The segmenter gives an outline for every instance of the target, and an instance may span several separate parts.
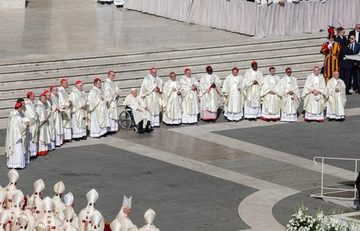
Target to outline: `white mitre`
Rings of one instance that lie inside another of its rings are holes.
[[[63,182],[61,181],[59,181],[59,182],[55,184],[53,188],[54,188],[54,194],[58,194],[59,195],[63,194],[63,193],[65,190],[65,186]]]
[[[7,175],[10,182],[11,183],[15,183],[17,182],[19,178],[19,174],[15,169],[11,169],[8,173]]]
[[[6,224],[7,224],[10,219],[10,216],[8,212],[6,211],[2,211],[4,212],[0,212],[0,226],[2,226]]]
[[[111,231],[122,231],[122,226],[120,222],[116,219],[110,224]]]
[[[45,186],[45,184],[43,180],[42,179],[38,179],[38,180],[34,182],[34,191],[35,193],[39,193],[39,194],[44,190]]]
[[[72,193],[70,191],[69,193],[65,194],[63,200],[64,200],[64,204],[67,206],[69,206],[73,205],[74,199],[74,197]]]
[[[124,195],[122,206],[121,208],[124,209],[126,208],[131,209],[132,207],[132,196],[128,198]]]
[[[42,206],[45,212],[52,211],[54,207],[54,203],[52,199],[49,197],[45,197],[47,198],[43,199]]]
[[[154,218],[155,220],[156,215],[155,211],[150,208],[150,209],[147,210],[144,215],[144,218],[147,224],[153,224]]]
[[[17,218],[18,221],[20,226],[20,230],[23,229],[24,231],[27,226],[29,222],[29,218],[27,214],[23,212],[22,213],[21,212]]]
[[[87,200],[89,204],[95,204],[99,196],[96,190],[94,189],[93,189],[89,191],[86,195]]]
[[[24,196],[21,190],[17,190],[13,193],[12,197],[13,201],[13,205],[15,205],[20,206],[21,204],[24,200]]]

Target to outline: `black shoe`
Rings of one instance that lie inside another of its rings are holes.
[[[349,92],[347,93],[345,94],[347,95],[351,95],[353,94]]]

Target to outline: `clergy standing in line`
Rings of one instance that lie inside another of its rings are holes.
[[[35,94],[32,92],[28,92],[27,95],[27,99],[25,99],[25,108],[24,113],[25,117],[29,120],[29,126],[27,130],[28,150],[30,153],[30,158],[32,158],[36,157],[38,149],[38,128],[39,124],[38,115],[36,112],[36,106],[34,102],[35,98]]]
[[[21,168],[21,169],[25,168],[25,155],[27,151],[26,129],[29,124],[28,120],[24,118],[21,118],[20,114],[22,110],[22,103],[15,103],[15,110],[10,113],[8,120],[8,124],[6,132],[5,152],[7,159],[7,164],[8,168]]]
[[[73,102],[71,109],[72,113],[71,121],[72,125],[72,137],[73,139],[78,141],[78,140],[86,138],[87,134],[86,126],[87,124],[87,96],[83,90],[83,83],[79,80],[78,79],[75,86],[70,94],[70,98],[71,102]]]
[[[149,108],[150,109],[151,117],[151,124],[153,128],[155,126],[158,127],[160,126],[160,113],[162,110],[162,91],[163,81],[157,76],[157,72],[156,68],[152,67],[150,70],[150,72],[143,80],[140,91],[140,97],[144,100],[145,104],[145,106]]]
[[[123,103],[123,105],[124,105],[131,108],[135,122],[139,127],[139,133],[141,134],[145,132],[143,131],[149,132],[153,131],[153,128],[151,128],[151,119],[150,110],[145,105],[143,101],[137,94],[137,89],[133,88],[132,88],[130,93],[125,99]]]
[[[205,121],[213,121],[215,122],[217,118],[217,113],[219,101],[220,93],[221,81],[219,77],[215,74],[214,75],[213,70],[211,66],[207,66],[206,69],[206,74],[201,77],[200,84],[200,95],[199,95],[201,100],[200,105],[200,118]]]
[[[170,80],[166,81],[163,88],[163,101],[164,105],[163,110],[164,110],[163,117],[162,119],[165,124],[170,125],[177,125],[181,124],[182,108],[182,98],[180,90],[180,82],[176,80],[176,75],[174,72],[170,72]]]
[[[300,104],[300,93],[299,88],[297,83],[297,79],[292,76],[292,71],[290,67],[288,67],[285,72],[286,72],[286,75],[278,82],[277,87],[275,91],[281,98],[280,106],[281,110],[281,121],[284,122],[296,122],[297,120],[297,110]]]
[[[105,98],[109,103],[109,107],[108,109],[110,121],[110,127],[108,128],[108,132],[118,132],[119,115],[118,108],[118,100],[120,96],[120,90],[114,80],[115,79],[115,75],[114,71],[110,70],[108,73],[108,78],[105,79],[102,87],[105,94]]]
[[[59,101],[59,105],[61,109],[61,113],[63,126],[64,134],[64,141],[67,141],[71,142],[72,138],[71,115],[71,111],[72,101],[71,101],[68,93],[66,90],[68,87],[68,81],[65,79],[60,80],[61,85],[58,89]]]
[[[107,129],[110,125],[110,123],[108,114],[108,103],[106,100],[104,92],[102,88],[102,83],[100,79],[95,77],[94,81],[94,85],[90,92],[89,91],[88,100],[90,115],[90,137],[93,137],[98,138],[103,135],[107,133]]]
[[[200,86],[197,80],[191,75],[191,71],[188,67],[185,70],[185,75],[181,77],[180,82],[181,87],[180,89],[183,98],[182,105],[183,112],[182,113],[182,123],[189,124],[194,124],[198,122],[199,106],[199,94],[198,96]]]
[[[45,95],[47,101],[46,108],[49,112],[50,116],[49,121],[49,129],[50,139],[49,150],[54,150],[55,148],[55,141],[56,137],[55,130],[55,119],[54,114],[55,114],[53,109],[54,105],[53,101],[51,97],[51,94],[49,90],[45,90],[43,94]]]
[[[243,76],[239,75],[239,71],[237,67],[232,68],[232,74],[226,77],[225,81],[224,81],[222,90],[224,97],[224,115],[228,121],[236,121],[236,122],[240,121],[243,117],[244,95],[244,85]]]
[[[262,82],[263,80],[263,76],[262,72],[258,69],[256,60],[251,63],[251,68],[247,70],[244,77],[245,87],[245,91],[244,114],[244,118],[251,120],[255,120],[259,117],[261,117],[261,98],[260,98]]]
[[[278,81],[279,83],[280,77],[276,75],[275,74],[275,69],[273,66],[269,68],[269,75],[265,76],[263,79],[263,84],[261,90],[261,98],[263,103],[262,108],[262,114],[261,119],[267,121],[275,121],[280,120],[280,102],[281,98],[280,97],[276,92],[276,88]]]
[[[304,108],[305,112],[304,121],[313,121],[324,122],[324,109],[326,105],[326,100],[327,90],[324,77],[320,74],[319,67],[315,66],[313,70],[313,73],[308,76],[306,81],[304,87],[302,94],[302,98],[304,99]]]
[[[39,116],[39,133],[38,152],[38,156],[47,155],[49,151],[48,146],[51,142],[50,140],[49,127],[49,119],[50,117],[49,110],[47,110],[45,106],[46,102],[46,98],[44,94],[40,94],[39,100],[36,106],[36,111]]]
[[[54,119],[55,139],[55,145],[56,147],[60,147],[63,143],[64,137],[64,128],[62,123],[62,119],[61,108],[59,102],[59,98],[58,91],[57,87],[53,86],[50,86],[51,96],[51,97],[53,104],[52,110],[53,110]]]
[[[330,120],[338,120],[343,121],[345,118],[345,114],[346,92],[346,86],[344,82],[344,81],[339,78],[339,73],[340,72],[336,71],[332,74],[335,76],[328,81],[327,86],[327,99],[328,97],[327,104],[326,117]]]

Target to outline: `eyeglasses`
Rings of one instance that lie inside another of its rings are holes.
[[[287,71],[286,73],[293,73],[291,71]]]
[[[351,37],[353,38],[349,38],[350,40],[354,40],[356,38]]]

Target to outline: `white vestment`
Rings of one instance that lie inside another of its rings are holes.
[[[307,77],[302,94],[302,98],[304,99],[305,120],[310,120],[323,121],[324,119],[324,109],[326,105],[326,99],[327,91],[326,86],[325,79],[321,73],[317,76],[313,73]],[[315,96],[315,91],[318,91],[322,94]]]
[[[106,103],[106,99],[105,99],[103,90],[93,86],[93,87],[89,93],[88,97],[88,101],[89,107],[91,124],[90,127],[90,136],[93,137],[99,137],[104,134],[107,133],[107,129],[110,125],[110,123],[108,113],[108,108]],[[105,100],[100,100],[102,96]]]
[[[52,108],[54,117],[55,138],[55,146],[59,147],[60,146],[63,144],[64,136],[64,128],[62,122],[62,116],[61,109],[59,103],[59,97],[57,93],[57,95],[51,94],[51,97],[53,104]]]
[[[221,81],[219,77],[215,74],[209,75],[210,74],[206,74],[201,77],[200,84],[200,95],[201,99],[200,110],[200,118],[203,120],[216,120],[220,94]],[[217,87],[213,88],[212,89],[211,85],[214,83]]]
[[[198,82],[195,78],[191,76],[191,77],[182,76],[180,80],[181,87],[180,90],[182,94],[183,99],[182,106],[183,111],[182,116],[182,123],[190,123],[188,124],[196,123],[198,122],[199,106],[200,108],[199,101],[199,96],[198,94],[200,86]],[[197,89],[193,90],[192,89],[193,85]]]
[[[35,157],[37,155],[38,145],[38,125],[39,127],[38,115],[36,112],[35,107],[36,109],[35,104],[34,102],[29,100],[30,99],[25,99],[25,107],[23,111],[25,116],[29,121],[29,126],[27,129],[27,133],[28,149],[31,157]]]
[[[286,122],[296,122],[297,120],[297,110],[300,104],[300,94],[297,82],[297,79],[291,76],[290,77],[286,75],[286,76],[279,80],[275,91],[281,98],[280,106],[281,110],[281,121]],[[293,95],[288,94],[289,91],[293,91]]]
[[[121,211],[120,211],[116,218],[122,226],[122,227],[121,231],[128,231],[129,228],[133,228],[134,231],[138,231],[138,230],[137,226],[133,224],[133,223],[126,214]]]
[[[55,129],[55,119],[54,110],[52,108],[54,105],[52,99],[48,100],[47,99],[47,104],[45,106],[46,108],[49,112],[50,117],[49,118],[49,127],[50,141],[51,141],[49,145],[49,150],[51,150],[55,149],[55,142],[56,138]],[[51,111],[50,109],[51,107]]]
[[[280,78],[279,76],[275,75],[276,76],[268,75],[263,78],[263,82],[261,90],[261,97],[263,105],[262,106],[262,115],[261,119],[266,120],[276,120],[280,119],[280,101],[281,99],[279,95],[277,95],[275,90],[278,82],[279,82]],[[270,90],[275,92],[275,94],[270,94]]]
[[[27,150],[26,130],[26,126],[18,111],[15,110],[10,113],[8,120],[8,123],[6,132],[5,153],[7,157],[7,164],[8,168],[25,168],[25,154]]]
[[[54,214],[50,211],[46,211],[48,212],[44,212],[44,214],[38,219],[37,220],[34,227],[36,227],[41,221],[46,227],[45,231],[46,230],[51,231],[57,231],[60,226],[62,225],[62,221],[58,218],[54,216]]]
[[[328,99],[327,104],[326,117],[330,119],[343,119],[345,118],[345,114],[346,92],[346,86],[343,80],[339,79],[332,78],[328,81],[327,86],[327,97]],[[335,92],[335,88],[339,88],[339,92]]]
[[[45,119],[47,119],[50,117],[49,112],[45,107],[45,105],[40,101],[39,100],[36,106],[36,111],[39,116],[39,134],[38,151],[38,155],[44,155],[48,154],[48,144],[50,144],[51,143],[49,129],[49,121]]]
[[[62,120],[64,133],[64,139],[66,140],[70,140],[72,139],[71,134],[71,110],[70,99],[69,95],[66,90],[66,89],[61,86],[61,87],[58,88],[59,104],[61,111]]]
[[[86,129],[87,117],[87,108],[81,108],[85,105],[87,105],[87,96],[84,91],[81,91],[75,87],[74,87],[69,97],[72,102],[71,112],[72,110],[72,120],[71,118],[72,126],[72,137],[75,138],[81,138],[87,135]]]
[[[70,223],[77,229],[78,229],[79,223],[77,214],[76,214],[74,209],[72,205],[67,205],[69,206],[65,206],[64,210],[66,208],[73,212],[73,216]],[[63,212],[63,211],[59,214],[58,218],[59,216],[59,218],[63,223],[64,225],[66,222],[65,216]]]
[[[162,110],[162,90],[163,82],[158,76],[154,77],[150,74],[148,74],[143,80],[140,91],[140,96],[144,101],[146,108],[147,106],[150,111],[151,115],[151,123],[153,127],[156,126],[160,126],[160,113]],[[153,89],[158,87],[159,91],[154,93]]]
[[[106,100],[109,102],[109,107],[108,109],[110,121],[110,126],[108,130],[108,131],[113,132],[117,132],[118,130],[118,122],[119,118],[118,105],[118,96],[120,96],[120,90],[116,83],[108,78],[106,78],[102,85],[103,91],[104,91]]]
[[[145,110],[146,107],[144,103],[139,96],[135,97],[131,94],[129,94],[125,99],[123,103],[123,105],[130,107],[132,110],[133,116],[136,124],[140,124],[138,123],[142,121],[140,120],[144,120],[143,123],[143,128],[145,128],[147,124],[148,121],[151,121],[151,116],[149,112]],[[136,110],[139,109],[143,112],[138,111]]]
[[[244,85],[243,76],[239,75],[235,76],[231,73],[230,75],[226,77],[225,82],[224,80],[222,91],[224,95],[224,115],[228,120],[233,121],[237,121],[241,120],[243,116],[244,96]]]
[[[90,231],[91,229],[91,223],[90,219],[92,214],[96,211],[97,211],[100,213],[94,206],[89,204],[88,206],[80,211],[78,218],[78,230],[81,231]],[[99,226],[99,230],[104,230],[104,225],[105,227],[104,220],[102,217],[102,221],[101,221]]]
[[[140,231],[160,231],[160,229],[156,228],[157,227],[151,224],[147,224],[145,225],[141,228],[137,230]]]
[[[245,90],[244,114],[244,118],[251,118],[256,119],[256,118],[261,116],[261,100],[260,96],[261,92],[261,88],[263,79],[263,75],[261,71],[259,70],[255,71],[251,68],[246,71],[246,72],[244,76]],[[254,84],[255,79],[258,83],[259,84]]]
[[[163,101],[164,105],[163,110],[164,110],[163,117],[163,122],[166,124],[181,124],[182,108],[182,100],[181,95],[178,95],[178,92],[180,92],[180,82],[175,80],[176,81],[169,80],[164,84],[163,91]]]

